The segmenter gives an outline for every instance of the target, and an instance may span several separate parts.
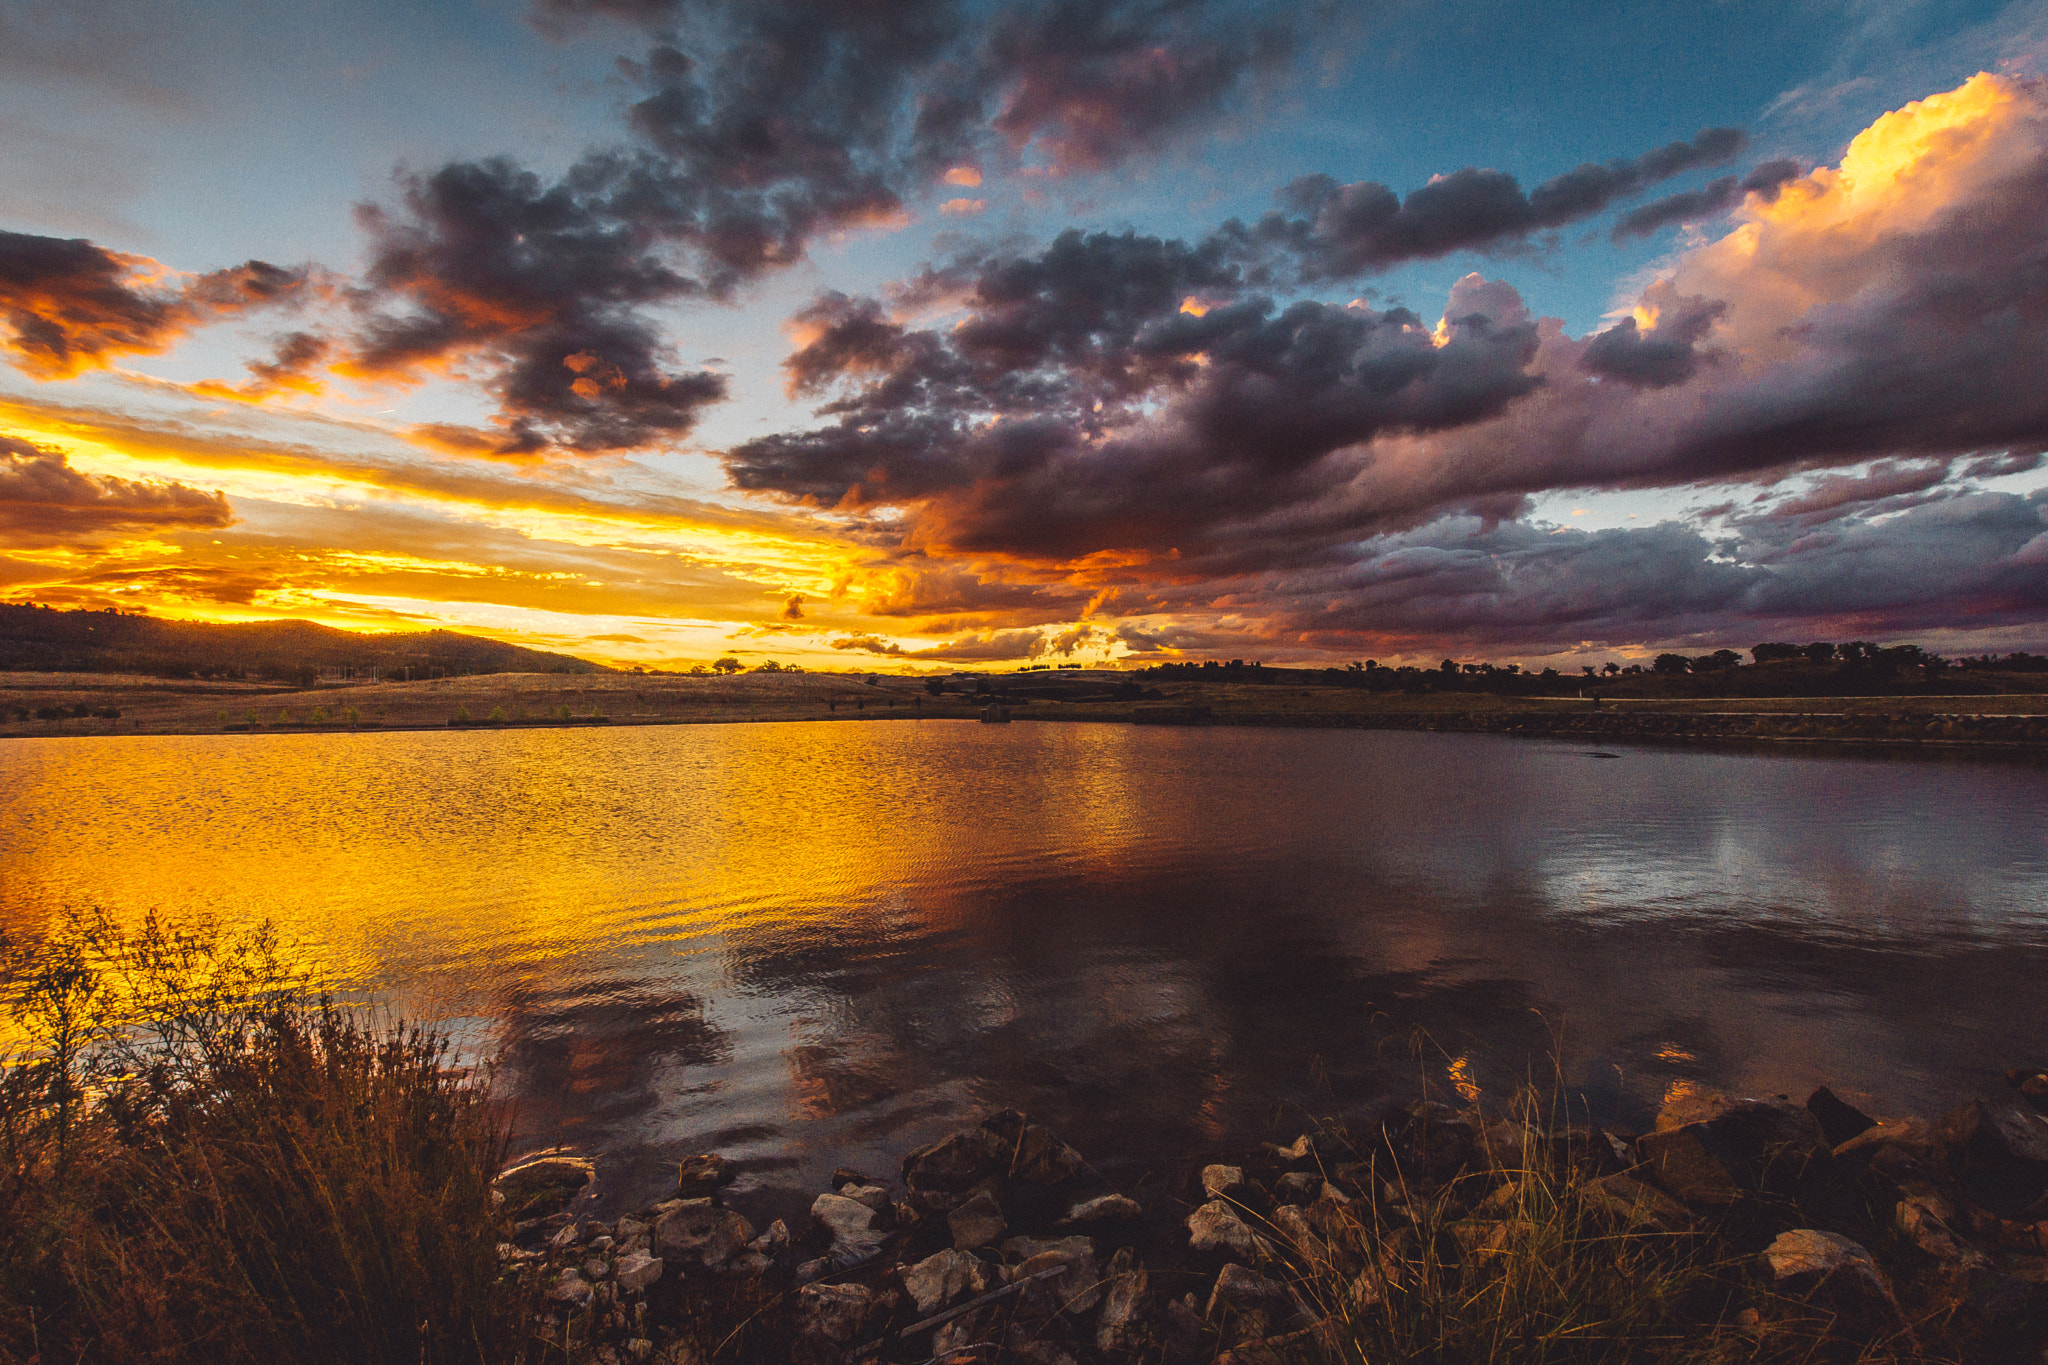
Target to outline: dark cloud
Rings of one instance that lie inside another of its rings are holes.
[[[1326,174],[1297,179],[1280,192],[1283,208],[1249,226],[1230,224],[1221,235],[1249,253],[1279,251],[1293,256],[1302,279],[1309,282],[1346,278],[1416,260],[1437,258],[1459,250],[1496,250],[1525,242],[1534,233],[1563,226],[1600,212],[1616,201],[1682,171],[1726,161],[1745,146],[1746,136],[1737,129],[1715,128],[1632,159],[1583,164],[1524,193],[1514,175],[1470,166],[1438,177],[1403,198],[1377,181],[1341,184]]]
[[[1752,192],[1767,203],[1775,201],[1783,184],[1804,174],[1799,162],[1783,159],[1762,163],[1744,177],[1721,177],[1698,190],[1671,195],[1644,205],[1620,217],[1609,236],[1616,243],[1628,238],[1648,235],[1671,224],[1701,219],[1728,210]]]
[[[1696,373],[1704,357],[1698,346],[1726,310],[1726,304],[1697,297],[1680,297],[1667,285],[1658,285],[1645,292],[1644,303],[1656,311],[1654,328],[1645,332],[1634,315],[1589,339],[1581,356],[1580,366],[1592,374],[1642,387],[1655,388],[1686,382]]]
[[[1775,503],[1767,514],[1775,518],[1797,518],[1802,525],[1811,526],[1839,518],[1872,502],[1885,501],[1897,508],[1899,499],[1939,486],[1948,478],[1950,465],[1946,459],[1923,462],[1879,461],[1861,474],[1828,474],[1817,479],[1805,492]]]
[[[118,536],[154,532],[219,529],[235,521],[227,501],[219,492],[210,493],[178,483],[139,482],[86,474],[71,468],[65,456],[0,434],[0,544],[14,548],[75,546]]]
[[[1100,169],[1203,123],[1287,57],[1300,13],[1199,4],[1045,2],[986,14],[952,0],[865,5],[809,0],[681,6],[625,0],[552,0],[535,10],[536,23],[564,35],[594,17],[638,23],[661,35],[643,59],[620,64],[639,94],[627,113],[632,146],[591,152],[554,182],[502,160],[454,163],[405,181],[399,210],[363,209],[375,256],[357,301],[368,317],[341,366],[354,375],[407,380],[453,365],[480,371],[499,404],[495,432],[425,433],[445,446],[510,457],[632,448],[680,438],[726,390],[717,374],[676,370],[646,310],[682,301],[729,299],[747,281],[800,260],[819,235],[899,220],[907,199],[957,165],[1035,157],[1082,169]],[[853,341],[850,318],[838,320],[841,340]]]
[[[69,378],[86,369],[105,366],[119,354],[153,354],[166,349],[193,327],[252,308],[295,302],[307,285],[309,273],[255,262],[179,281],[163,280],[164,270],[145,258],[118,253],[83,239],[63,239],[0,231],[0,315],[9,333],[6,344],[16,366],[37,379]]]

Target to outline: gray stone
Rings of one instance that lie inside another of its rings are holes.
[[[1213,1323],[1224,1310],[1239,1314],[1256,1311],[1265,1314],[1268,1322],[1276,1324],[1292,1314],[1294,1307],[1290,1292],[1284,1284],[1260,1275],[1240,1264],[1232,1263],[1222,1267],[1203,1314]]]
[[[886,1189],[878,1185],[843,1186],[837,1191],[838,1196],[867,1206],[879,1215],[878,1223],[887,1220],[893,1213],[893,1207]]]
[[[623,1293],[640,1293],[659,1280],[664,1270],[663,1261],[644,1252],[636,1252],[619,1259],[614,1274],[614,1281]]]
[[[607,1278],[609,1274],[609,1265],[602,1257],[592,1257],[584,1262],[581,1268],[585,1278],[594,1283]]]
[[[1091,1310],[1101,1299],[1101,1286],[1093,1244],[1087,1236],[1075,1236],[1056,1240],[1013,1238],[1004,1244],[1005,1253],[1023,1258],[1009,1273],[1013,1283],[1057,1267],[1061,1272],[1034,1283],[1022,1293],[1024,1312],[1066,1311],[1077,1315]]]
[[[1262,1241],[1239,1216],[1235,1208],[1220,1198],[1203,1205],[1187,1218],[1191,1250],[1201,1256],[1222,1256],[1241,1261],[1258,1261],[1266,1252]]]
[[[1903,1191],[1894,1211],[1894,1222],[1899,1231],[1922,1253],[1941,1263],[1973,1269],[1989,1268],[1988,1258],[1965,1243],[1954,1232],[1952,1226],[1956,1213],[1953,1203],[1938,1190],[1930,1186],[1916,1186]]]
[[[1812,1229],[1796,1229],[1779,1235],[1760,1257],[1771,1286],[1780,1295],[1802,1299],[1850,1323],[1870,1327],[1892,1327],[1904,1320],[1891,1288],[1870,1253],[1858,1243],[1835,1234]]]
[[[789,1247],[790,1235],[785,1222],[778,1218],[759,1236],[749,1245],[752,1250],[772,1258],[781,1254]]]
[[[659,1207],[662,1211],[653,1229],[653,1243],[664,1259],[702,1264],[705,1268],[716,1268],[738,1253],[755,1234],[743,1216],[717,1206],[708,1198],[670,1201]]]
[[[580,1305],[588,1303],[592,1296],[592,1286],[575,1268],[562,1272],[549,1291],[549,1297],[555,1301]]]
[[[884,1237],[876,1227],[876,1211],[867,1205],[838,1195],[825,1194],[817,1197],[810,1209],[811,1219],[829,1232],[834,1244],[864,1244],[871,1247],[880,1245]]]
[[[1210,1164],[1203,1169],[1201,1181],[1206,1197],[1212,1200],[1238,1197],[1244,1185],[1244,1175],[1241,1167],[1216,1164]]]
[[[1137,1351],[1145,1345],[1149,1284],[1148,1274],[1141,1264],[1109,1278],[1098,1318],[1096,1340],[1098,1348],[1104,1351]]]
[[[1325,1183],[1319,1173],[1308,1171],[1296,1171],[1281,1175],[1275,1183],[1274,1190],[1275,1198],[1285,1204],[1306,1204],[1314,1202]]]
[[[982,1191],[947,1214],[955,1249],[965,1251],[989,1245],[1001,1238],[1008,1228],[1000,1206],[988,1192]]]
[[[1329,1264],[1331,1260],[1329,1248],[1313,1227],[1306,1212],[1300,1206],[1284,1205],[1274,1211],[1271,1223],[1279,1239],[1291,1253],[1296,1262],[1304,1267]]]
[[[1134,1200],[1120,1194],[1109,1194],[1071,1206],[1061,1221],[1067,1224],[1084,1224],[1142,1217],[1142,1207]]]
[[[907,1268],[903,1274],[905,1288],[916,1305],[921,1316],[928,1316],[960,1301],[987,1291],[991,1286],[988,1266],[978,1258],[958,1250],[944,1250]]]
[[[796,1324],[799,1337],[814,1348],[828,1344],[832,1347],[842,1347],[851,1342],[859,1332],[868,1312],[871,1296],[869,1288],[858,1284],[830,1285],[805,1285],[798,1290]]]
[[[1030,1122],[1023,1114],[1012,1109],[989,1115],[978,1130],[990,1140],[1002,1163],[1002,1172],[1006,1177],[1043,1185],[1056,1185],[1076,1175],[1085,1165],[1082,1156],[1043,1125]]]
[[[901,1176],[914,1204],[933,1213],[945,1211],[964,1201],[972,1190],[987,1181],[1001,1179],[1009,1154],[994,1135],[978,1129],[953,1134],[904,1157]]]
[[[1317,1156],[1311,1136],[1305,1134],[1298,1137],[1294,1144],[1285,1147],[1272,1143],[1265,1143],[1263,1146],[1268,1155],[1284,1163],[1299,1163],[1313,1160]]]
[[[1630,1227],[1646,1227],[1657,1232],[1674,1233],[1688,1230],[1695,1220],[1686,1208],[1668,1195],[1626,1174],[1615,1174],[1586,1182],[1583,1188],[1585,1203]]]

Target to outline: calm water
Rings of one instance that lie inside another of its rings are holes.
[[[1890,1110],[1931,1110],[2010,1064],[2042,1061],[2048,1006],[2048,772],[2022,767],[1613,749],[1609,753],[1481,736],[924,722],[514,732],[30,740],[0,745],[0,928],[33,936],[68,904],[276,921],[329,979],[450,1020],[470,1040],[502,1049],[530,1143],[562,1141],[608,1155],[615,1203],[657,1194],[661,1159],[714,1146],[746,1161],[757,1199],[819,1185],[841,1161],[873,1168],[972,1113],[1005,1103],[1031,1110],[1124,1177],[1219,1142],[1297,1131],[1299,1118],[1411,1095],[1418,1076],[1495,1092],[1537,1069],[1561,1032],[1567,1072],[1616,1118],[1689,1083],[1798,1094],[1821,1079]]]

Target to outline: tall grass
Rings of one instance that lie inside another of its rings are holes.
[[[1274,1224],[1269,1233],[1298,1299],[1323,1325],[1270,1354],[1277,1360],[1355,1365],[1461,1365],[1508,1361],[1518,1365],[1724,1365],[1756,1361],[1876,1365],[1957,1358],[1908,1332],[1840,1334],[1798,1302],[1775,1300],[1709,1228],[1672,1229],[1645,1203],[1632,1206],[1593,1186],[1600,1164],[1581,1136],[1520,1122],[1488,1124],[1478,1160],[1442,1186],[1408,1176],[1383,1148],[1373,1164],[1382,1187],[1341,1206],[1326,1201],[1314,1206],[1313,1238]]]
[[[95,914],[10,955],[3,977],[10,1028],[0,1083],[0,1356],[9,1361],[486,1363],[515,1355],[514,1307],[500,1288],[495,1246],[503,1235],[488,1182],[505,1157],[506,1129],[484,1086],[449,1067],[445,1040],[416,1026],[372,1023],[311,994],[283,961],[274,935],[177,930],[153,918],[130,932]]]

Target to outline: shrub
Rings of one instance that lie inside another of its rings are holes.
[[[504,1157],[505,1131],[482,1084],[447,1067],[445,1039],[404,1023],[372,1024],[306,991],[285,967],[274,935],[173,930],[153,918],[129,934],[99,915],[78,921],[30,952],[13,952],[3,981],[20,1031],[0,1069],[0,1213],[9,1233],[0,1252],[0,1359],[196,1362],[476,1362],[512,1357],[514,1312],[499,1287],[495,1244],[503,1234],[487,1182]]]

